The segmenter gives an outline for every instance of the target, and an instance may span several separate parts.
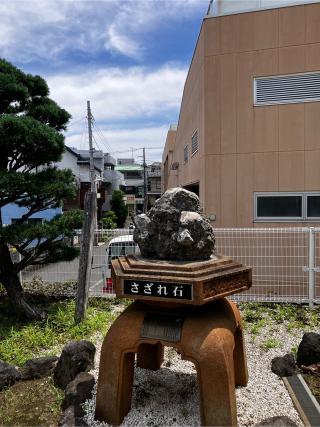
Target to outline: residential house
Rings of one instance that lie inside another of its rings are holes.
[[[126,203],[128,207],[129,214],[135,214],[143,212],[144,198],[144,185],[143,166],[134,162],[134,159],[118,159],[118,162],[115,168],[117,171],[122,173],[124,177],[124,183],[119,187],[124,193],[124,198]]]
[[[114,190],[119,189],[123,181],[123,175],[119,172],[115,170],[116,161],[111,155],[98,150],[94,150],[93,157],[94,161],[94,165],[97,181],[96,180],[98,196],[97,202],[98,208],[98,220],[102,217],[104,211],[110,210],[110,201]],[[66,147],[66,151],[64,153],[61,161],[57,163],[57,168],[64,169],[68,168],[72,170],[76,181],[77,189],[77,194],[75,200],[66,200],[64,204],[64,210],[76,208],[84,209],[85,193],[90,190],[91,186],[90,179],[90,154],[89,150],[79,150],[75,148]]]
[[[161,196],[162,192],[161,177],[161,162],[153,162],[152,164],[147,167],[147,172],[146,170],[147,178],[147,191],[148,209],[152,207],[157,199]]]

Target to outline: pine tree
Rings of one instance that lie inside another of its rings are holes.
[[[40,265],[63,260],[70,260],[77,256],[77,249],[67,246],[66,237],[71,236],[74,228],[81,224],[81,211],[71,211],[42,223],[28,221],[32,215],[50,208],[60,207],[64,198],[74,197],[75,193],[74,179],[71,170],[58,170],[53,163],[60,160],[65,148],[63,132],[71,115],[50,99],[48,86],[43,78],[24,73],[5,60],[0,59],[0,283],[4,286],[14,309],[30,318],[43,319],[45,314],[29,301],[23,291],[18,273],[29,265]],[[24,208],[24,215],[13,224],[3,227],[1,211],[3,207],[12,203]],[[21,255],[19,261],[13,262],[10,253],[12,247]]]
[[[127,218],[128,212],[128,208],[123,199],[124,193],[120,190],[114,190],[110,204],[112,209],[116,215],[117,219],[117,227],[121,229],[124,225]]]

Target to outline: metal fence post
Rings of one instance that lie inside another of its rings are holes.
[[[315,288],[315,238],[314,227],[310,227],[309,230],[309,250],[308,271],[308,290],[309,306],[311,309],[314,308]]]

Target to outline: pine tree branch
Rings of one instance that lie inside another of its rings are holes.
[[[17,272],[21,271],[22,270],[27,266],[32,264],[34,265],[38,264],[36,260],[38,256],[42,254],[50,245],[55,239],[54,237],[49,239],[48,239],[44,242],[39,245],[39,243],[36,248],[37,249],[33,249],[33,254],[29,253],[28,253],[26,258],[24,258],[18,263],[16,265]]]

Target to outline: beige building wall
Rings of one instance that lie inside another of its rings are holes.
[[[314,71],[320,71],[320,4],[317,3],[208,18],[204,19],[185,86],[177,131],[171,152],[172,160],[180,165],[174,172],[175,180],[170,178],[165,188],[177,185],[185,186],[199,181],[201,203],[206,213],[217,218],[212,225],[220,227],[236,227],[301,225],[299,223],[268,223],[254,222],[254,192],[273,191],[320,191],[320,102],[302,103],[254,107],[253,83],[254,77]],[[183,150],[186,143],[191,144],[191,137],[195,129],[199,129],[199,152],[184,165]],[[166,143],[165,154],[169,150]],[[304,221],[302,225],[311,225]]]
[[[162,181],[161,179],[162,185],[162,191],[165,191],[166,189],[175,187],[179,185],[178,178],[178,171],[174,169],[173,154],[175,148],[176,130],[168,130],[164,151],[162,157]]]

